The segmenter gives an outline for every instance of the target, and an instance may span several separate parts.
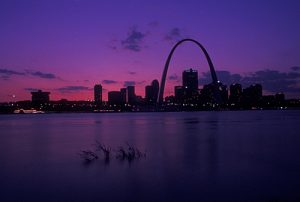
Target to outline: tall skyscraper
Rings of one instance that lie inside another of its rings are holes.
[[[259,106],[262,99],[262,86],[259,84],[254,84],[249,87],[244,89],[243,92],[243,101],[246,106],[255,107]]]
[[[214,99],[215,91],[215,87],[213,83],[209,83],[211,84],[207,84],[203,86],[203,90],[202,88],[200,95],[201,97],[201,102],[207,104],[211,104],[215,103],[215,97]]]
[[[219,85],[219,89],[221,98],[222,98],[222,102],[218,103],[221,104],[226,104],[228,101],[228,89],[226,85],[223,85],[220,81]]]
[[[125,88],[121,88],[120,90],[121,96],[122,104],[125,104],[126,102],[126,95],[127,89]]]
[[[237,104],[241,102],[242,92],[242,85],[237,83],[235,84],[231,84],[230,87],[230,98],[229,96],[230,103],[235,104]]]
[[[183,71],[182,76],[182,83],[184,88],[187,89],[191,90],[192,91],[197,91],[198,89],[198,74],[197,70],[190,69],[188,70]]]
[[[153,89],[152,85],[147,85],[145,88],[145,98],[147,103],[152,103],[153,102],[152,97],[153,99]]]
[[[175,97],[175,102],[179,103],[183,102],[184,95],[184,91],[183,86],[176,86],[174,87]]]
[[[151,84],[151,85],[146,86],[145,89],[145,98],[147,103],[152,104],[157,102],[158,95],[159,89],[159,85],[158,80],[153,80]]]
[[[136,98],[135,91],[135,87],[133,86],[127,86],[126,93],[127,97],[126,95],[126,102],[129,104],[135,104]]]
[[[94,99],[95,103],[100,104],[102,103],[102,86],[100,84],[96,84],[94,87]]]
[[[198,94],[198,73],[196,70],[191,69],[183,71],[182,76],[182,84],[184,91],[184,100],[189,100],[189,102],[195,98]]]
[[[154,79],[156,80],[153,80],[151,84],[153,92],[153,98],[152,99],[154,103],[156,103],[158,98],[159,90],[159,84],[158,80]]]

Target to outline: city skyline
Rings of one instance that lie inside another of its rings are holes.
[[[164,96],[163,103],[158,100],[160,84],[156,79],[144,87],[143,95],[137,95],[135,92],[135,85],[130,85],[124,88],[120,88],[119,90],[107,91],[107,100],[103,100],[103,89],[100,83],[94,85],[93,90],[93,100],[87,100],[101,107],[105,102],[120,105],[130,104],[131,105],[147,104],[152,105],[160,105],[168,102],[173,99],[174,103],[183,103],[192,101],[197,102],[201,101],[198,96],[202,94],[209,97],[209,102],[214,103],[212,102],[218,103],[220,101],[214,100],[216,95],[214,91],[216,90],[214,86],[216,84],[212,81],[199,88],[198,71],[193,68],[182,70],[181,85],[173,86],[174,93],[168,96]],[[280,92],[270,95],[263,93],[263,86],[258,83],[254,83],[248,86],[244,86],[239,83],[231,83],[229,86],[225,85],[220,81],[218,81],[217,88],[220,94],[223,97],[220,104],[225,103],[228,105],[231,97],[236,102],[245,94],[247,95],[247,99],[252,99],[251,94],[252,94],[251,89],[258,90],[260,99],[264,97],[275,96],[281,94],[285,100],[285,96],[284,92]],[[31,101],[32,103],[41,104],[49,103],[49,101],[72,101],[67,99],[53,100],[50,97],[51,92],[46,92],[39,89],[30,93],[32,94]],[[73,100],[77,102],[82,100]],[[198,99],[193,101],[194,98]],[[209,92],[209,95],[205,94]]]
[[[191,37],[202,43],[210,54],[220,81],[227,85],[235,82],[247,86],[256,83],[261,83],[264,87],[264,94],[273,94],[277,92],[284,92],[288,98],[300,98],[300,60],[299,56],[300,48],[298,37],[300,33],[300,26],[298,22],[300,5],[299,1],[274,1],[271,5],[268,1],[195,2],[167,1],[156,3],[132,1],[128,2],[116,1],[111,3],[94,1],[87,2],[79,1],[26,1],[1,1],[0,6],[1,15],[0,22],[3,28],[0,39],[0,83],[1,87],[0,102],[26,100],[30,100],[30,91],[40,89],[51,92],[51,99],[58,100],[64,98],[70,100],[93,100],[93,84],[102,83],[105,101],[108,91],[118,90],[129,85],[136,85],[136,94],[143,96],[144,87],[156,78],[160,83],[162,70],[169,51],[176,42],[187,37]],[[184,44],[176,52],[167,77],[165,96],[174,94],[173,86],[179,84],[181,71],[190,67],[199,71],[199,86],[203,86],[210,78],[205,58],[197,48],[190,44]]]
[[[107,92],[108,100],[103,100],[102,84],[94,84],[94,99],[87,101],[78,100],[72,101],[64,99],[58,100],[51,100],[50,97],[51,92],[47,92],[39,90],[35,92],[31,92],[32,97],[31,100],[27,100],[11,103],[1,103],[1,108],[0,113],[42,113],[49,112],[53,113],[66,112],[92,112],[96,113],[115,112],[155,112],[193,111],[220,110],[248,110],[293,109],[299,108],[299,99],[286,99],[285,93],[278,93],[271,95],[264,95],[262,84],[253,84],[249,86],[243,86],[235,82],[229,86],[224,85],[220,81],[208,83],[201,88],[198,85],[198,71],[190,68],[182,72],[182,81],[181,85],[174,86],[174,95],[166,96],[163,102],[159,99],[159,89],[161,89],[158,80],[153,80],[150,85],[145,85],[144,96],[136,95],[135,90],[135,86],[130,86],[116,90]]]

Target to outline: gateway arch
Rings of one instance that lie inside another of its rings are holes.
[[[181,44],[185,42],[192,42],[198,46],[201,49],[205,56],[209,66],[213,83],[214,87],[214,91],[215,98],[218,103],[221,103],[221,98],[218,85],[219,81],[218,81],[216,73],[214,69],[214,66],[208,53],[204,47],[197,41],[196,40],[187,38],[187,39],[180,40],[180,41],[176,43],[169,54],[166,62],[164,68],[162,76],[161,83],[158,96],[157,103],[160,104],[163,102],[163,98],[165,85],[167,73],[172,56],[176,48]]]

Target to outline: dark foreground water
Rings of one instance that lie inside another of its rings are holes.
[[[300,201],[300,111],[239,111],[235,112],[161,113],[78,114],[11,115],[0,116],[0,201],[122,201],[126,202],[153,201]],[[83,149],[93,149],[95,140],[116,149],[127,142],[146,152],[146,158],[129,162],[112,157],[108,163],[102,157],[88,165],[78,156],[78,152]]]

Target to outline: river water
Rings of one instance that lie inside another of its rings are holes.
[[[300,201],[300,120],[299,111],[279,111],[232,111],[210,112],[144,113],[122,113],[102,114],[84,113],[72,114],[0,115],[0,201],[122,201],[127,202],[150,201]],[[87,164],[78,154],[81,150],[95,150],[95,140],[111,148],[111,157],[107,160],[99,153],[99,159]],[[121,146],[126,147],[127,143],[146,153],[146,157],[141,158],[130,161],[115,158],[116,150]]]

